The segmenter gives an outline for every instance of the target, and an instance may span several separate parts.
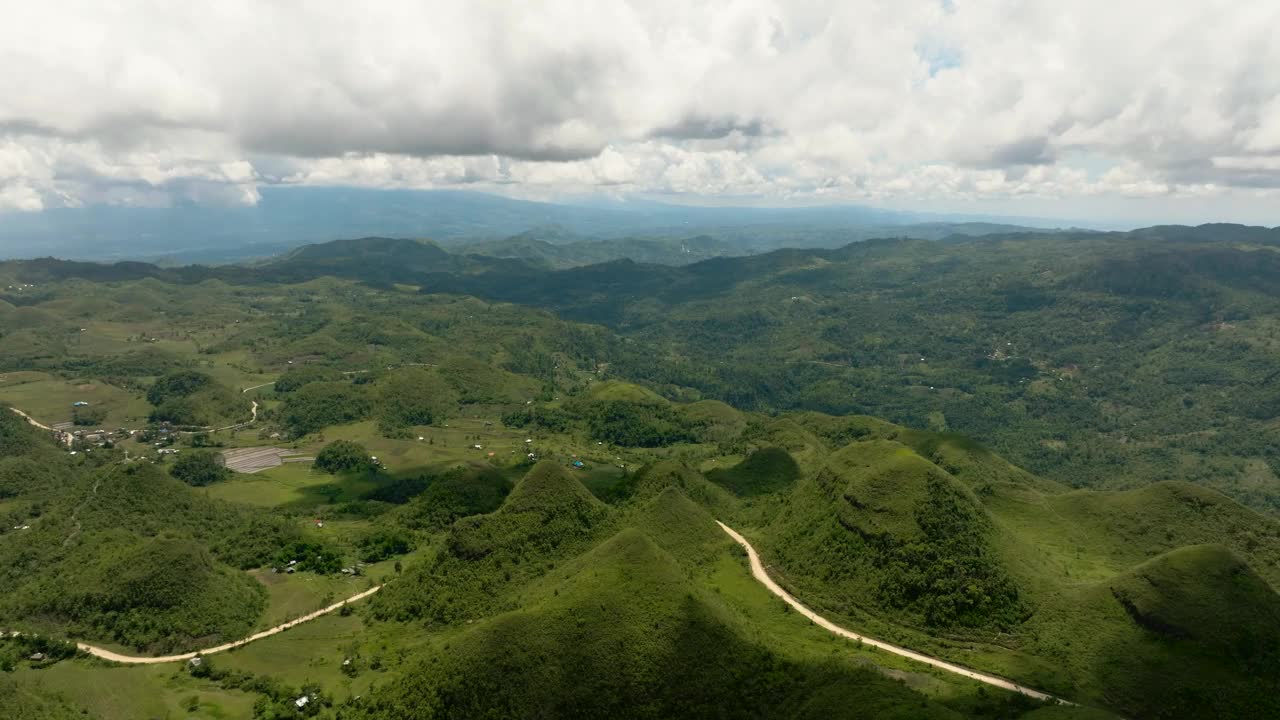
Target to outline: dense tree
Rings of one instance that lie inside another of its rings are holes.
[[[77,407],[73,409],[72,416],[72,421],[74,425],[82,427],[95,427],[101,425],[105,420],[108,414],[106,408],[91,406],[89,407]]]
[[[179,454],[170,471],[173,476],[192,486],[206,486],[226,479],[231,475],[231,471],[226,468],[219,453],[209,450],[192,449]]]
[[[185,398],[213,384],[215,380],[207,374],[191,370],[182,370],[165,375],[156,380],[147,393],[147,399],[153,406],[159,406],[172,399],[179,398]]]
[[[314,467],[322,471],[333,474],[366,470],[372,466],[370,455],[363,445],[352,441],[338,440],[329,444],[319,452],[314,462]]]
[[[316,382],[305,385],[290,395],[281,412],[285,422],[294,433],[301,435],[335,425],[355,421],[369,416],[373,407],[368,394],[364,388],[345,382]]]

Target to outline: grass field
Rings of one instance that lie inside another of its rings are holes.
[[[353,577],[345,575],[318,575],[311,573],[298,573],[292,574],[274,573],[269,569],[249,571],[268,591],[268,604],[255,629],[265,629],[293,619],[330,605],[338,601],[367,589],[371,581],[365,577]]]
[[[224,690],[212,684],[175,671],[177,665],[112,667],[95,661],[78,660],[73,662],[62,662],[41,670],[21,669],[14,673],[15,681],[51,694],[56,693],[71,697],[88,711],[88,716],[100,720],[136,720],[140,718],[171,719],[231,720],[252,717],[256,695],[234,690]]]
[[[151,408],[142,397],[133,395],[126,391],[93,379],[65,380],[41,372],[8,372],[0,375],[0,404],[10,405],[24,411],[39,421],[49,425],[71,421],[74,401],[89,402],[91,408],[106,408],[108,417],[99,425],[106,428],[135,427],[143,423]]]
[[[312,469],[310,463],[287,463],[252,475],[235,474],[228,480],[209,486],[207,490],[211,497],[229,501],[265,507],[274,507],[294,503],[302,503],[317,492],[308,490],[333,483],[332,477]],[[350,494],[353,498],[357,494],[354,488]]]

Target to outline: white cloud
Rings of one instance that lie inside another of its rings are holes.
[[[167,197],[219,203],[255,203],[260,183],[352,184],[379,187],[489,186],[527,193],[630,192],[889,202],[904,200],[1202,196],[1234,193],[1266,202],[1253,188],[1280,188],[1280,4],[1267,0],[1025,2],[686,0],[512,3],[493,0],[359,4],[336,2],[102,3],[35,0],[8,8],[0,41],[0,209],[27,209],[92,202],[155,203]],[[1073,159],[1104,158],[1111,169],[1093,177]]]

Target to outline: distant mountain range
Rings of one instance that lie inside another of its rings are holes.
[[[479,243],[478,251],[496,256],[529,258],[530,253],[557,267],[628,257],[653,262],[692,261],[712,256],[749,254],[784,247],[835,247],[870,237],[901,236],[936,239],[953,233],[971,235],[1021,230],[1055,224],[1051,221],[911,213],[855,206],[787,208],[700,207],[641,202],[578,205],[535,202],[468,191],[424,191],[294,187],[261,189],[262,200],[254,207],[212,207],[190,204],[161,208],[102,206],[0,214],[0,258],[45,257],[84,260],[146,260],[166,264],[235,262],[278,255],[300,245],[350,237],[377,236],[428,238],[447,245]],[[599,240],[625,241],[635,255],[621,255],[616,247],[586,245]],[[715,242],[696,242],[697,250],[682,250],[689,238],[708,236]],[[533,242],[573,246],[557,253],[527,243]],[[662,241],[657,248],[636,241]]]

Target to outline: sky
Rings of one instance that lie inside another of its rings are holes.
[[[1280,226],[1280,3],[1273,0],[890,0],[657,0],[400,2],[294,2],[225,0],[209,3],[6,0],[0,31],[0,214],[92,205],[255,204],[267,185],[335,185],[386,188],[463,188],[536,199],[600,196],[705,204],[766,205],[854,204],[927,211],[1042,216],[1142,223],[1228,221]]]

